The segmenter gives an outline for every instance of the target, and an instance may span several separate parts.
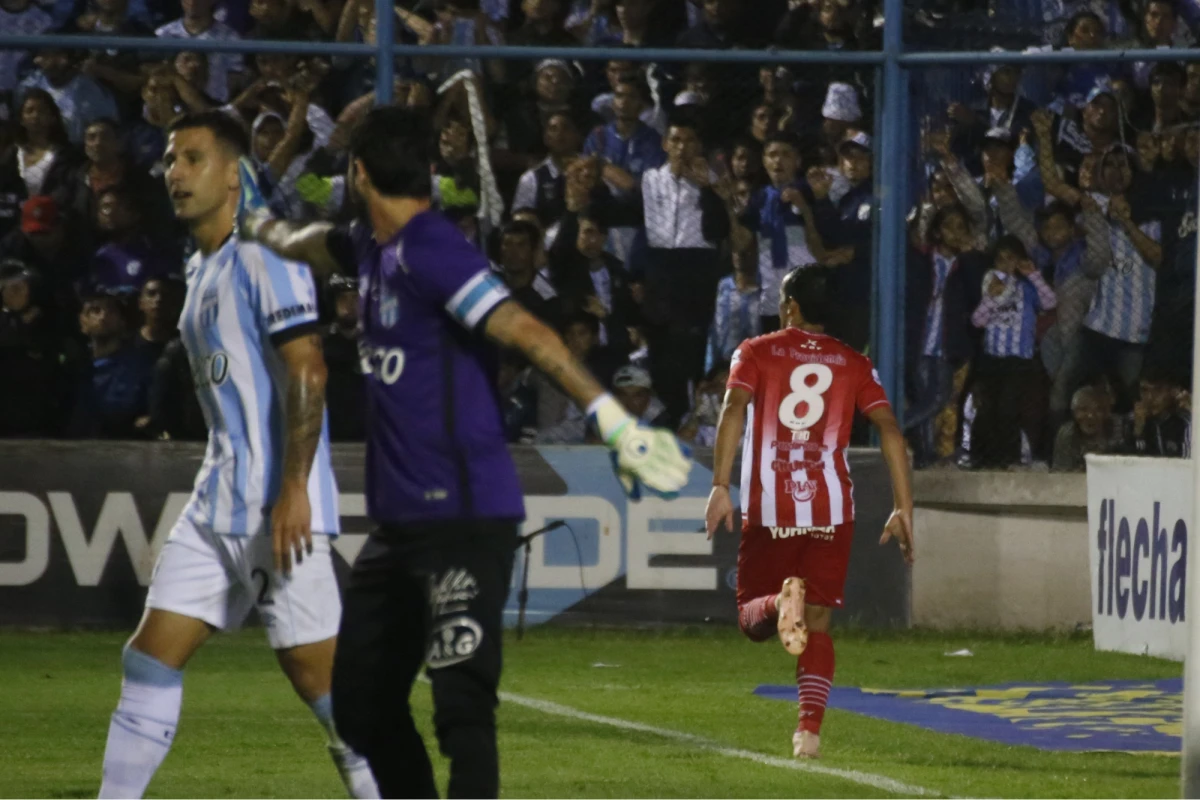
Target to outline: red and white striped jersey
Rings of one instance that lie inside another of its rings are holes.
[[[820,527],[837,525],[854,520],[853,490],[846,453],[856,408],[864,414],[889,403],[871,360],[833,337],[790,328],[745,341],[734,353],[727,387],[745,389],[754,395],[747,411],[742,457],[741,504],[743,523],[756,526]]]

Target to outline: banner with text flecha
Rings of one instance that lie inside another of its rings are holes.
[[[188,498],[204,450],[201,445],[177,443],[0,442],[0,626],[131,628],[139,618],[156,556]],[[737,536],[724,534],[709,542],[703,531],[704,508],[711,483],[711,453],[699,451],[689,484],[677,499],[628,501],[614,477],[606,451],[590,447],[525,447],[512,449],[526,496],[526,534],[561,519],[567,525],[531,541],[527,624],[555,621],[627,625],[690,623],[736,624],[734,596]],[[901,626],[908,622],[908,574],[892,548],[880,548],[876,541],[890,511],[891,494],[886,469],[877,451],[852,451],[859,522],[847,588],[846,616],[866,625]],[[333,454],[344,533],[334,542],[339,577],[344,578],[373,526],[364,516],[362,446],[334,445]],[[506,618],[515,623],[523,554],[518,552]]]
[[[1105,456],[1087,456],[1087,471],[1093,634],[1096,649],[1149,655],[1183,660],[1188,647],[1184,610],[1187,573],[1188,532],[1193,506],[1193,467],[1190,460]]]

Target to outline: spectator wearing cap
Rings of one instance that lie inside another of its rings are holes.
[[[872,175],[872,138],[867,133],[855,132],[839,144],[837,175],[850,186],[839,198],[830,194],[835,181],[829,169],[819,167],[808,170],[808,184],[813,194],[812,213],[806,220],[811,219],[810,237],[821,243],[821,251],[848,249],[847,260],[836,272],[835,295],[840,307],[835,322],[830,325],[829,333],[860,351],[865,351],[870,333],[870,318],[873,211],[875,203]]]
[[[39,276],[24,263],[14,259],[0,261],[0,372],[11,386],[20,390],[0,392],[0,437],[46,437],[59,435],[62,424],[62,342],[55,336],[55,327],[46,304],[45,288]]]
[[[858,93],[849,83],[833,82],[829,86],[822,109],[822,132],[826,143],[835,146],[843,140],[851,127],[861,122],[862,114]]]
[[[107,291],[132,294],[139,292],[147,281],[169,274],[179,260],[149,235],[134,195],[129,190],[115,185],[101,194],[95,219],[97,231],[106,241],[95,253],[90,262],[87,281],[93,287]]]
[[[507,134],[507,151],[517,159],[524,158],[531,154],[547,152],[550,146],[544,140],[551,120],[561,116],[566,117],[578,136],[582,126],[590,125],[591,115],[585,105],[586,101],[577,91],[578,73],[572,65],[556,58],[540,61],[535,70],[530,93],[521,84],[507,89],[498,89],[497,101]],[[582,137],[575,142],[573,153],[578,153]]]
[[[624,366],[613,375],[612,384],[613,394],[627,412],[651,427],[663,427],[669,424],[670,418],[664,405],[655,395],[650,374],[644,369],[634,366]]]
[[[513,221],[504,227],[500,241],[500,272],[513,297],[529,311],[551,326],[556,326],[561,318],[561,302],[548,276],[538,269],[535,258],[541,244],[541,232],[529,222]]]
[[[0,35],[24,35],[35,36],[51,30],[54,26],[54,21],[50,15],[32,0],[0,0]],[[9,49],[2,49],[0,53],[0,98],[4,97],[16,88],[29,55],[28,51]]]
[[[329,374],[326,389],[330,437],[335,441],[363,441],[365,437],[366,388],[358,349],[359,315],[357,283],[354,279],[336,275],[330,282],[326,295],[334,318],[323,336],[323,350]]]
[[[1020,87],[1022,72],[1018,65],[989,65],[982,72],[982,80],[985,96],[982,101],[971,105],[955,102],[950,104],[948,111],[951,127],[951,148],[975,174],[980,172],[977,155],[989,135],[995,136],[998,128],[1008,131],[1012,143],[1025,130],[1032,130],[1031,115],[1036,108],[1035,104],[1021,94]],[[993,52],[1004,51],[1000,48],[993,48]]]
[[[116,295],[99,293],[85,299],[79,317],[79,330],[88,341],[89,354],[78,367],[73,400],[73,409],[67,428],[67,435],[73,438],[94,439],[127,439],[140,437],[138,422],[148,416],[153,364],[130,342],[129,327],[122,301]],[[142,422],[143,429],[148,424],[148,419]]]
[[[0,257],[18,258],[42,275],[53,295],[55,308],[68,309],[74,307],[76,289],[84,275],[89,259],[86,242],[80,237],[68,235],[68,223],[55,200],[47,196],[33,196],[23,203],[21,226],[0,241]]]
[[[214,14],[215,0],[187,0],[183,4],[183,16],[158,28],[154,33],[158,38],[212,40],[223,41],[237,40],[241,38],[235,30],[217,19]],[[225,102],[230,98],[229,83],[231,75],[243,71],[243,55],[235,53],[214,53],[209,56],[209,81],[205,93],[220,102]]]
[[[706,371],[723,364],[728,365],[737,347],[744,341],[762,333],[762,312],[760,288],[758,284],[758,262],[755,242],[753,238],[744,248],[733,253],[733,273],[720,279],[717,288],[713,319],[710,328],[705,367]]]
[[[34,60],[37,70],[22,81],[16,92],[18,102],[30,89],[41,89],[50,95],[60,111],[71,143],[77,145],[82,144],[87,125],[100,118],[117,118],[119,114],[113,95],[92,77],[82,74],[73,55],[64,50],[47,49],[38,53]]]
[[[29,89],[17,107],[16,146],[3,158],[14,164],[23,183],[26,196],[53,193],[64,185],[76,163],[75,154],[70,145],[59,108],[48,93],[39,89]]]
[[[169,343],[179,337],[179,320],[186,292],[186,286],[180,276],[163,276],[150,277],[142,286],[138,296],[137,306],[141,316],[141,322],[133,338],[134,345],[151,365],[156,363]]]
[[[632,286],[622,263],[604,250],[608,229],[604,216],[586,210],[573,216],[570,225],[564,225],[549,252],[549,270],[552,282],[560,297],[567,315],[590,314],[598,320],[598,343],[619,361],[625,361],[630,351],[629,328],[638,322],[640,313],[634,299]]]

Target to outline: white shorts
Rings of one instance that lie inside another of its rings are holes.
[[[254,606],[263,622],[271,648],[278,650],[326,640],[337,635],[341,612],[341,602],[333,566],[329,535],[313,533],[313,554],[305,554],[302,564],[293,563],[292,574],[287,580],[275,572],[271,534],[266,528],[250,536],[220,535],[202,527],[182,516],[173,528],[155,564],[145,606],[196,618],[222,630],[237,630]]]

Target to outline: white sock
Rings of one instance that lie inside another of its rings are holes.
[[[308,705],[328,735],[328,748],[339,773],[351,797],[372,800],[382,797],[365,758],[355,752],[339,738],[334,725],[331,696],[327,694]]]
[[[111,719],[104,759],[100,798],[141,798],[150,781],[167,754],[174,738],[182,701],[182,672],[171,668],[148,655],[126,646],[122,659],[124,675],[119,703]]]

